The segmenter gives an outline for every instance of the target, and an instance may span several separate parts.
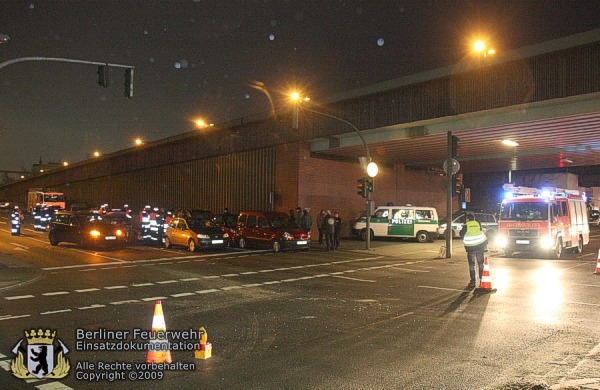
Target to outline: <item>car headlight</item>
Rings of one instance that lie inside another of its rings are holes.
[[[506,247],[508,244],[508,240],[506,235],[502,234],[497,234],[495,237],[495,243],[497,247],[502,248]]]
[[[293,238],[293,237],[290,233],[286,232],[283,234],[283,238],[286,240],[292,240]]]
[[[118,236],[122,236],[123,234],[122,230],[118,229],[116,232],[117,237]]]
[[[541,237],[539,243],[540,247],[544,249],[550,249],[554,247],[554,241],[552,237],[547,235]]]
[[[99,231],[94,229],[89,232],[90,236],[94,237],[95,238],[99,237],[102,234]]]
[[[311,238],[311,233],[309,232],[307,232],[307,239],[310,240]]]
[[[199,234],[198,233],[197,238],[202,239],[208,239],[211,237],[208,235],[203,234]]]

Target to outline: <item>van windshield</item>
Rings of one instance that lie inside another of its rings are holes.
[[[503,220],[530,221],[548,221],[548,204],[545,202],[510,202],[508,203],[504,203],[501,208],[501,214],[500,218]]]

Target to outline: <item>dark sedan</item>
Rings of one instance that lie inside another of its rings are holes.
[[[49,232],[49,241],[51,245],[55,246],[62,242],[78,243],[81,247],[111,247],[123,245],[128,241],[129,229],[127,222],[117,214],[110,213],[101,218],[96,214],[88,212],[75,212],[59,211],[54,214],[50,223]]]

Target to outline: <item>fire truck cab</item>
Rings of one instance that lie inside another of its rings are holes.
[[[560,258],[566,248],[581,254],[584,245],[589,244],[589,228],[585,195],[576,190],[569,190],[557,188],[544,188],[540,189],[525,187],[518,187],[511,184],[506,184],[502,187],[505,191],[505,198],[502,202],[500,212],[498,233],[495,238],[496,245],[503,250],[506,256],[510,257],[516,252],[541,252],[553,258]]]

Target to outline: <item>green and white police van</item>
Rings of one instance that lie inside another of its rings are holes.
[[[436,209],[432,207],[423,207],[408,205],[404,206],[379,206],[373,215],[370,219],[370,230],[371,238],[376,237],[388,237],[413,238],[420,242],[425,242],[432,241],[439,236],[438,229],[438,215]],[[366,221],[366,217],[361,217],[352,224],[352,234],[359,237],[363,240],[367,239]]]

